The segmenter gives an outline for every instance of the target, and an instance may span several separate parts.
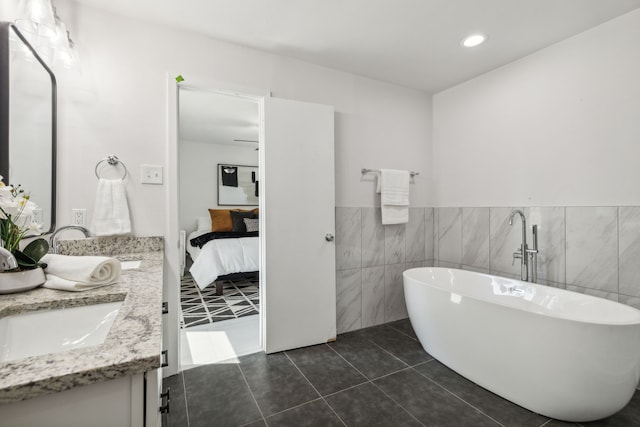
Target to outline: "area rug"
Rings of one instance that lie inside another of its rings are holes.
[[[259,314],[259,279],[228,280],[224,282],[224,294],[220,296],[215,296],[216,288],[213,284],[201,291],[190,276],[186,274],[181,281],[181,313],[180,326],[184,328]]]

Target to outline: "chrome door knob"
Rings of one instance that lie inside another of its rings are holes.
[[[334,241],[335,238],[333,234],[329,233],[325,235],[325,240],[329,242]]]

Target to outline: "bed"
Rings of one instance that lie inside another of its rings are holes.
[[[185,246],[187,252],[193,261],[189,271],[198,287],[202,289],[215,283],[217,296],[223,294],[223,281],[246,276],[255,276],[259,270],[259,240],[257,228],[251,231],[244,230],[218,231],[213,231],[211,217],[200,217],[197,222],[197,229],[189,234],[186,239]]]

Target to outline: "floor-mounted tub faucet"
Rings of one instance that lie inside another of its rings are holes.
[[[517,214],[521,217],[522,229],[521,246],[513,254],[513,263],[516,259],[520,259],[521,263],[521,280],[535,282],[537,281],[537,257],[538,249],[537,245],[538,241],[537,225],[532,226],[533,238],[533,247],[529,250],[526,240],[526,221],[524,213],[520,210],[512,210],[508,223],[511,227],[513,224],[513,217]],[[531,265],[531,274],[529,274],[529,268]]]

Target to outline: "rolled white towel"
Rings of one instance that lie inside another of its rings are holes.
[[[71,291],[81,291],[91,289],[102,286],[114,284],[119,281],[121,272],[121,265],[119,261],[113,258],[101,256],[71,256],[51,254],[47,254],[40,260],[48,265],[45,269],[46,277],[46,281],[43,286],[48,288]]]

